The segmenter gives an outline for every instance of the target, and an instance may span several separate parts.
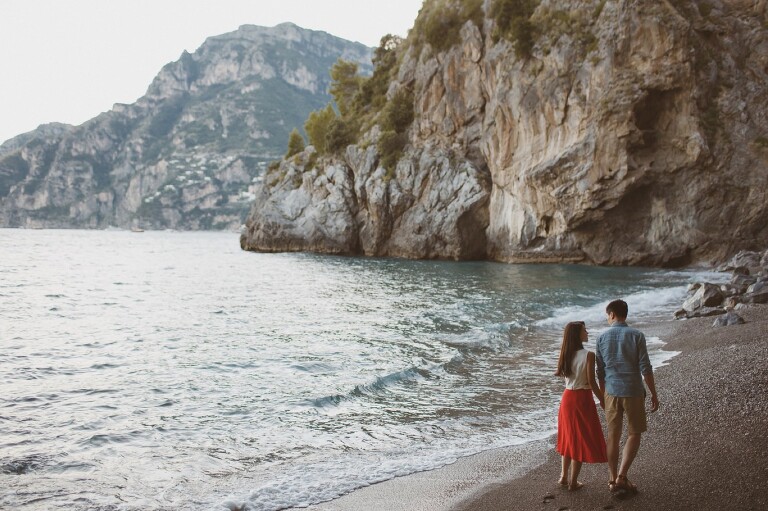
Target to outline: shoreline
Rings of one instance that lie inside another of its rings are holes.
[[[586,486],[579,492],[569,492],[558,485],[560,458],[554,450],[554,436],[520,445],[487,451],[461,459],[450,465],[434,470],[396,478],[354,491],[337,499],[305,508],[314,511],[494,511],[517,509],[587,510],[598,509],[652,509],[660,511],[678,509],[718,510],[725,509],[768,509],[768,470],[762,460],[768,448],[764,430],[768,420],[768,402],[764,397],[768,388],[768,305],[754,305],[739,311],[747,323],[725,327],[712,327],[713,317],[635,324],[649,336],[658,336],[666,343],[662,350],[681,352],[655,371],[661,405],[658,412],[649,415],[649,430],[643,437],[641,448],[629,474],[641,491],[638,495],[620,501],[607,490],[607,466],[584,464],[580,479]]]

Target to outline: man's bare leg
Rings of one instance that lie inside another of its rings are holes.
[[[621,466],[617,477],[622,477],[626,479],[627,474],[634,460],[639,449],[641,438],[641,433],[629,433],[623,451]]]
[[[617,421],[618,424],[609,425],[606,445],[607,449],[608,467],[609,469],[610,481],[616,481],[618,474],[618,468],[619,446],[622,430],[622,421]]]

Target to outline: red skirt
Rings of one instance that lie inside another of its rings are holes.
[[[592,397],[592,391],[588,389],[572,390],[566,389],[562,397],[558,417],[558,427],[557,452],[576,461],[590,463],[607,463],[606,446],[605,440],[595,404]]]

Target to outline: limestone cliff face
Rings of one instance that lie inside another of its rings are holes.
[[[462,26],[459,43],[443,53],[405,44],[397,78],[390,86],[390,96],[403,86],[414,91],[416,118],[409,131],[409,143],[393,174],[381,169],[376,151],[377,126],[341,158],[286,162],[264,181],[240,244],[251,250],[304,250],[427,258],[487,258],[504,261],[581,261],[599,264],[678,265],[707,260],[721,260],[738,250],[768,245],[768,33],[765,1],[714,0],[707,2],[651,0],[541,1],[529,20],[537,28],[531,57],[517,57],[512,43],[492,38],[495,21],[487,16],[481,27],[469,20]]]
[[[239,229],[248,212],[255,185],[269,161],[282,156],[291,128],[300,127],[309,112],[328,103],[329,69],[339,57],[359,63],[364,70],[370,69],[370,48],[322,33],[306,30],[288,23],[271,28],[244,25],[234,32],[210,38],[193,54],[184,52],[178,61],[165,65],[137,103],[115,105],[113,109],[77,127],[54,124],[17,137],[0,146],[0,226],[103,228],[107,226],[190,229]]]
[[[438,148],[425,148],[417,155],[398,166],[395,176],[390,178],[378,164],[374,146],[363,149],[350,145],[343,161],[327,160],[307,171],[307,162],[313,159],[315,149],[310,146],[304,153],[282,164],[280,168],[266,174],[264,185],[259,188],[251,215],[247,222],[247,232],[240,238],[243,248],[264,251],[310,251],[338,254],[393,255],[414,258],[435,258],[474,259],[484,257],[485,227],[488,223],[488,193],[490,186],[486,171],[477,170],[470,162],[454,163],[451,152]]]

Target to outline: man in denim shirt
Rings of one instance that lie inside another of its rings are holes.
[[[605,393],[605,413],[608,432],[607,439],[607,453],[610,476],[609,487],[612,491],[620,489],[637,492],[637,487],[627,479],[627,473],[639,449],[641,434],[647,430],[644,379],[651,393],[651,412],[657,411],[659,405],[652,367],[649,360],[644,334],[626,324],[628,309],[626,302],[618,299],[607,304],[606,313],[611,327],[599,337],[596,346],[597,375],[600,389]],[[621,467],[618,469],[619,446],[625,414],[627,419],[628,436],[623,452]]]

